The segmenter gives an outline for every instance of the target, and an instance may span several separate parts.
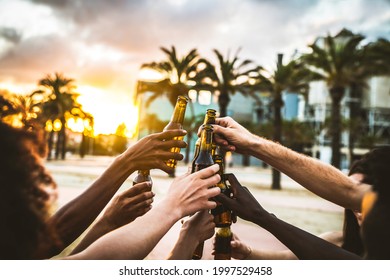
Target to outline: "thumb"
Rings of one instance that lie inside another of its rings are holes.
[[[222,203],[225,206],[230,209],[234,208],[234,203],[236,202],[232,199],[228,197],[224,194],[220,193],[220,194],[214,197],[214,199],[218,202]]]

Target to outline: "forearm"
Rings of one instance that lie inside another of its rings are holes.
[[[271,233],[286,246],[300,259],[313,259],[325,260],[348,259],[360,259],[360,257],[345,250],[320,238],[287,223],[271,215],[257,219],[256,223]]]
[[[325,199],[337,204],[343,207],[351,209],[360,209],[361,201],[364,194],[370,187],[367,185],[360,185],[337,169],[330,165],[313,158],[307,156],[293,151],[277,143],[258,137],[251,147],[251,154],[259,159],[264,161],[288,176],[310,191]]]
[[[116,228],[114,228],[110,226],[102,220],[99,220],[94,224],[84,237],[73,250],[71,253],[71,255],[78,253],[82,251],[88,247],[88,246],[107,233],[115,229]]]
[[[276,251],[272,250],[260,250],[252,249],[252,251],[250,255],[245,259],[248,260],[296,260],[297,258],[293,252],[289,250],[282,250]]]
[[[71,201],[56,212],[49,222],[55,226],[57,233],[63,244],[63,249],[77,238],[96,218],[130,174],[134,171],[130,163],[126,162],[127,159],[119,157],[114,160],[114,161],[100,177],[82,194]]]
[[[182,231],[181,230],[178,240],[174,246],[167,259],[172,260],[190,260],[196,248],[199,243],[193,236],[189,236],[186,232]]]
[[[137,219],[133,222],[124,226],[105,235],[96,241],[83,251],[78,254],[70,256],[66,259],[142,259],[146,257],[159,241],[180,217],[171,207],[168,207],[163,201],[143,216]]]

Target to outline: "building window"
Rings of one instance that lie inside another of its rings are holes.
[[[198,101],[200,105],[210,105],[211,103],[211,93],[210,91],[200,90],[198,96]]]
[[[193,103],[195,103],[197,99],[197,91],[195,90],[189,90],[188,94],[189,96],[189,97]]]

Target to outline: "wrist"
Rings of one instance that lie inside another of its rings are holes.
[[[247,252],[243,258],[241,259],[243,260],[247,260],[251,257],[252,253],[252,248],[249,246],[247,246]]]
[[[176,222],[184,216],[182,213],[180,206],[175,204],[174,201],[170,201],[168,198],[164,198],[158,205],[159,209],[166,217],[166,218],[174,223]]]
[[[118,164],[121,167],[125,167],[128,174],[129,175],[133,173],[133,172],[137,170],[135,161],[131,155],[127,155],[124,153],[115,158],[114,163],[114,164]]]
[[[254,136],[253,139],[251,139],[249,147],[250,154],[259,159],[263,160],[268,157],[267,155],[270,148],[271,147],[267,147],[273,142],[259,136],[253,135]]]
[[[191,232],[190,228],[186,227],[180,230],[179,239],[181,239],[185,245],[186,243],[188,247],[189,246],[193,246],[193,249],[195,249],[201,241],[199,240],[197,235],[192,233],[194,233],[195,232]]]
[[[271,225],[277,218],[274,214],[266,212],[267,213],[264,213],[257,215],[253,222],[258,225],[264,228],[265,229],[267,229],[269,225]]]
[[[112,223],[111,223],[103,216],[102,218],[98,219],[99,220],[95,223],[94,227],[99,229],[100,234],[103,235],[109,232],[110,232],[116,228]]]

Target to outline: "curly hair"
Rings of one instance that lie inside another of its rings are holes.
[[[43,240],[55,244],[55,235],[52,229],[47,226],[47,220],[50,214],[51,201],[51,197],[48,190],[52,191],[56,189],[56,185],[49,173],[46,171],[42,163],[42,146],[39,138],[36,133],[22,129],[15,128],[0,122],[0,199],[0,219],[2,223],[2,229],[0,232],[0,259],[30,259],[37,258],[37,251],[40,245]]]

